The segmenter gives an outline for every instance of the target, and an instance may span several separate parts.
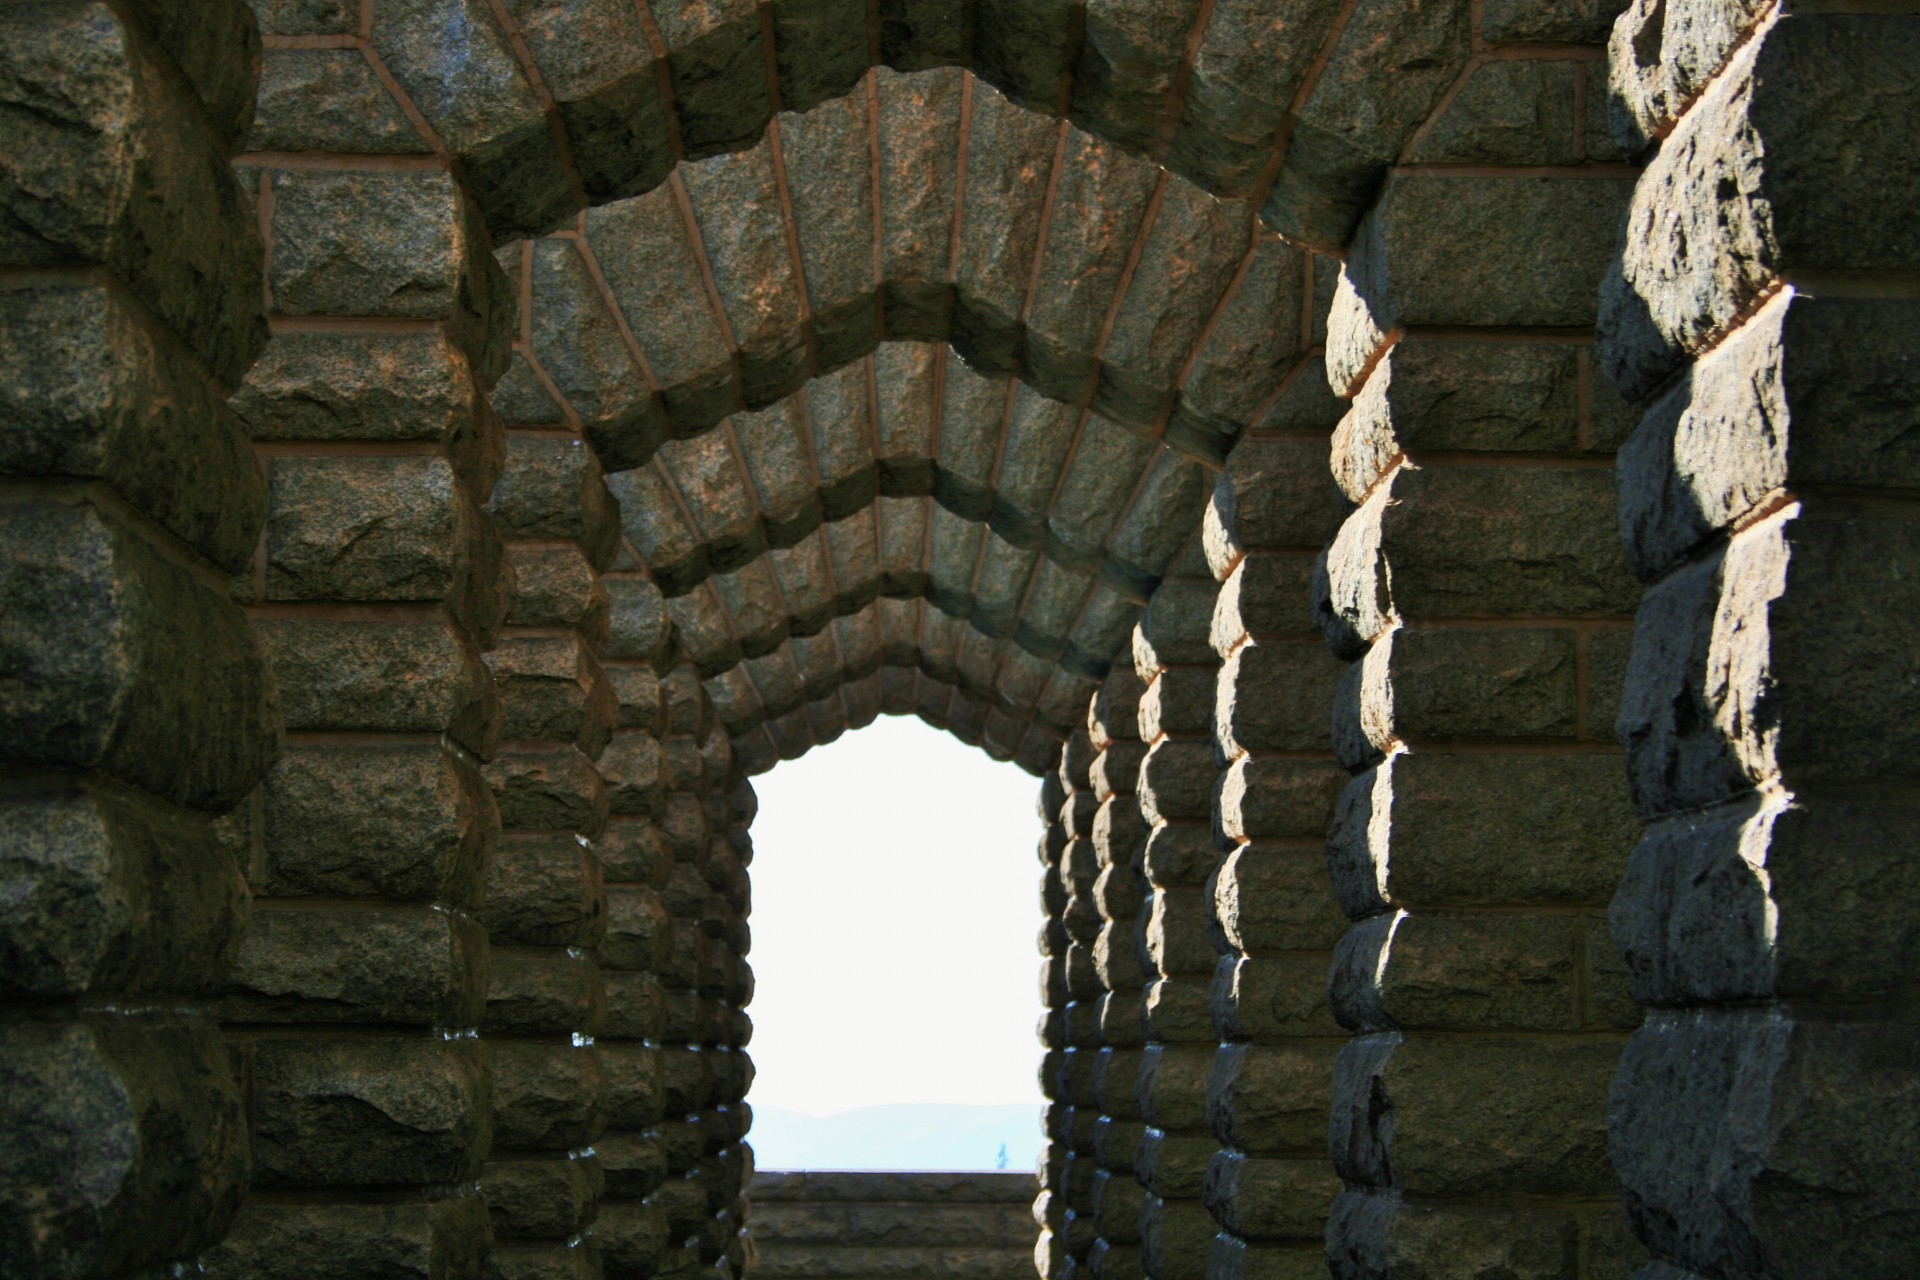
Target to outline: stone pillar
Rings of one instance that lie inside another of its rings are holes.
[[[658,861],[632,869],[651,878],[609,893],[610,925],[601,955],[631,946],[617,967],[656,976],[659,997],[657,1033],[620,1046],[628,1094],[614,1081],[613,1120],[634,1133],[635,1179],[619,1207],[609,1204],[598,1234],[608,1276],[687,1275],[713,1268],[734,1276],[744,1261],[742,1192],[752,1170],[744,1138],[749,1118],[743,1101],[752,1078],[743,1006],[751,991],[746,924],[745,826],[752,816],[751,792],[735,773],[730,745],[713,718],[711,703],[692,666],[681,662],[661,679],[662,736],[650,767],[637,759],[626,777],[634,814],[653,812]],[[650,1180],[655,1187],[636,1200],[630,1196]],[[655,792],[650,807],[640,797],[647,789]]]
[[[1327,847],[1334,894],[1354,924],[1337,947],[1329,985],[1333,1014],[1355,1037],[1338,1058],[1328,1144],[1345,1187],[1327,1225],[1327,1255],[1339,1280],[1459,1275],[1462,1258],[1532,1280],[1622,1277],[1636,1265],[1604,1149],[1608,1082],[1635,1014],[1602,915],[1631,843],[1631,818],[1610,733],[1637,591],[1618,548],[1611,452],[1624,433],[1624,407],[1592,374],[1594,303],[1632,174],[1590,136],[1592,50],[1508,48],[1489,7],[1466,75],[1409,143],[1350,244],[1328,329],[1328,377],[1354,404],[1334,435],[1333,475],[1357,507],[1332,543],[1317,591],[1321,626],[1345,670],[1334,719],[1334,750],[1351,773]]]
[[[1215,1227],[1203,1201],[1206,1171],[1217,1146],[1206,1119],[1206,1084],[1216,1043],[1208,996],[1216,957],[1208,932],[1207,890],[1217,861],[1212,819],[1217,761],[1212,729],[1218,659],[1207,637],[1218,585],[1210,577],[1196,538],[1155,592],[1134,633],[1134,665],[1145,687],[1138,711],[1139,737],[1147,746],[1138,781],[1141,812],[1151,829],[1142,859],[1150,890],[1140,916],[1148,974],[1142,1014],[1145,1037],[1137,1093],[1145,1128],[1135,1157],[1135,1178],[1146,1193],[1139,1215],[1142,1271],[1153,1280],[1195,1280],[1204,1274]]]
[[[225,581],[248,568],[267,511],[267,482],[227,399],[267,339],[260,294],[262,252],[250,202],[226,162],[251,113],[258,36],[244,3],[53,3],[0,10],[0,203],[0,353],[7,421],[0,440],[0,767],[0,1169],[0,1257],[8,1274],[30,1280],[167,1273],[221,1239],[250,1177],[245,1087],[207,1010],[233,963],[248,921],[248,847],[224,837],[215,819],[248,800],[280,749],[280,724],[263,655]]]
[[[1057,873],[1066,903],[1059,916],[1066,938],[1065,974],[1067,1002],[1064,1009],[1061,1052],[1048,1058],[1052,1071],[1049,1137],[1066,1148],[1062,1188],[1061,1238],[1066,1252],[1065,1275],[1085,1267],[1094,1237],[1092,1198],[1096,1167],[1092,1142],[1097,1113],[1091,1080],[1097,1059],[1100,998],[1103,993],[1093,958],[1101,924],[1092,896],[1097,873],[1093,836],[1098,802],[1091,774],[1096,752],[1088,732],[1076,731],[1063,746],[1059,771],[1066,797],[1060,809],[1061,832],[1066,838]]]
[[[1138,705],[1145,686],[1131,663],[1117,664],[1089,705],[1088,732],[1098,753],[1091,774],[1099,804],[1094,820],[1093,848],[1099,872],[1092,891],[1101,922],[1094,946],[1094,965],[1102,990],[1099,1008],[1099,1049],[1092,1080],[1094,1104],[1099,1114],[1093,1131],[1094,1175],[1091,1202],[1096,1238],[1089,1252],[1089,1269],[1101,1280],[1136,1280],[1139,1275],[1139,1212],[1145,1194],[1134,1176],[1136,1150],[1143,1135],[1138,1089],[1144,1033],[1141,1014],[1147,972],[1140,918],[1148,890],[1143,861],[1148,828],[1139,806],[1137,785],[1145,748],[1139,738]]]
[[[1038,804],[1044,830],[1036,851],[1043,867],[1040,885],[1042,928],[1039,937],[1042,1016],[1038,1030],[1042,1049],[1040,1083],[1046,1102],[1043,1120],[1045,1136],[1038,1167],[1039,1191],[1032,1210],[1040,1231],[1033,1256],[1038,1273],[1049,1280],[1064,1273],[1067,1265],[1066,1222],[1068,1207],[1066,1176],[1071,1145],[1061,1137],[1071,1129],[1071,1107],[1062,1096],[1060,1076],[1068,1046],[1067,1009],[1069,1002],[1067,968],[1071,943],[1065,920],[1067,893],[1061,871],[1073,823],[1069,812],[1074,800],[1067,787],[1069,748],[1064,748],[1055,768],[1044,774]],[[1083,741],[1077,754],[1083,772],[1089,750]],[[1079,792],[1088,801],[1090,792]]]
[[[1636,5],[1616,25],[1613,48],[1614,127],[1630,147],[1663,137],[1636,190],[1603,308],[1601,353],[1609,375],[1645,412],[1621,453],[1622,526],[1631,567],[1646,584],[1619,721],[1634,805],[1646,828],[1612,904],[1611,925],[1645,1014],[1614,1076],[1608,1141],[1634,1231],[1658,1259],[1639,1278],[1902,1275],[1920,1254],[1920,1133],[1912,1123],[1920,1034],[1909,995],[1915,930],[1915,702],[1910,637],[1920,525],[1911,437],[1920,400],[1920,164],[1920,18],[1890,5],[1872,12],[1732,4]]]
[[[504,1280],[599,1277],[597,1254],[584,1230],[595,1216],[607,1175],[597,1144],[620,1077],[593,1043],[607,1013],[607,991],[594,956],[608,925],[603,864],[595,843],[607,832],[608,792],[597,767],[617,723],[632,707],[598,664],[609,635],[607,591],[597,577],[618,549],[617,512],[592,452],[579,437],[560,431],[515,431],[508,436],[506,466],[488,507],[505,538],[517,585],[506,631],[487,657],[500,697],[502,743],[484,770],[500,813],[502,837],[489,868],[481,918],[488,931],[493,961],[482,1033],[493,1083],[493,1152],[480,1173],[496,1241],[488,1266]],[[641,713],[658,708],[657,690],[637,690]],[[636,1007],[623,988],[615,1020],[631,1017]],[[516,246],[500,255],[517,269],[521,255]]]
[[[1334,1059],[1345,1038],[1328,1008],[1326,973],[1345,924],[1327,878],[1324,843],[1344,777],[1333,755],[1329,722],[1342,664],[1327,652],[1313,624],[1310,586],[1319,549],[1338,527],[1346,504],[1325,471],[1326,441],[1341,406],[1310,367],[1263,422],[1238,444],[1217,484],[1206,522],[1205,551],[1220,588],[1211,639],[1222,664],[1213,724],[1220,757],[1216,826],[1221,861],[1212,879],[1209,924],[1219,956],[1212,993],[1214,1024],[1221,1041],[1208,1083],[1208,1117],[1221,1146],[1207,1172],[1205,1199],[1219,1228],[1208,1273],[1212,1280],[1303,1280],[1326,1275],[1323,1235],[1327,1210],[1340,1187],[1325,1153]]]
[[[477,1183],[505,1103],[477,1034],[489,1000],[490,946],[478,912],[500,818],[482,769],[501,736],[500,693],[482,658],[514,602],[512,576],[486,505],[503,465],[503,436],[485,401],[509,354],[515,304],[477,215],[456,179],[431,155],[392,156],[343,136],[339,118],[301,113],[282,102],[284,151],[240,157],[266,235],[273,342],[234,399],[268,468],[267,531],[249,572],[233,580],[270,658],[289,732],[287,753],[268,778],[243,834],[253,851],[254,922],[220,1011],[251,1086],[254,1188],[228,1241],[204,1261],[214,1276],[423,1268],[430,1257],[450,1275],[478,1272],[491,1235]]]

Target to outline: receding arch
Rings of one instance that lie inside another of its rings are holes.
[[[1017,376],[1041,393],[1216,462],[1310,341],[1304,322],[1316,294],[1331,294],[1335,268],[1259,229],[1245,206],[1224,201],[1070,125],[1033,116],[958,70],[880,77],[875,108],[851,96],[793,115],[751,149],[684,165],[665,188],[587,211],[571,229],[499,252],[523,305],[521,349],[494,398],[509,425],[578,424],[612,470],[643,463],[664,439],[694,436],[736,413],[772,405],[890,340],[950,341],[977,370]]]
[[[873,6],[853,0],[722,0],[686,7],[608,0],[575,6],[469,5],[469,0],[414,0],[382,7],[367,29],[306,15],[271,14],[253,147],[272,148],[284,135],[340,151],[434,152],[459,163],[495,235],[543,234],[591,206],[656,189],[681,161],[752,147],[778,115],[854,93],[872,70],[964,66],[1034,112],[1070,118],[1095,135],[1188,177],[1211,194],[1257,206],[1266,225],[1299,241],[1335,250],[1347,239],[1379,179],[1475,51],[1466,1],[1318,0],[1278,12],[1253,0],[1185,1],[1153,10],[1120,0],[886,0]],[[353,76],[365,107],[349,116],[309,119],[316,82]],[[1604,13],[1588,24],[1596,41],[1606,26]]]

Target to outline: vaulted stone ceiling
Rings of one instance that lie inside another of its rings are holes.
[[[746,148],[781,110],[801,111],[856,91],[869,69],[963,66],[1033,110],[1070,117],[1088,131],[1163,164],[1215,195],[1247,201],[1272,229],[1330,251],[1343,245],[1379,178],[1471,57],[1469,4],[1456,0],[849,0],[697,0],[686,4],[625,0],[491,0],[493,23],[475,20],[462,0],[392,0],[365,33],[382,66],[376,73],[338,49],[271,50],[261,85],[262,116],[293,121],[317,78],[358,77],[367,109],[339,122],[356,133],[354,151],[439,151],[459,159],[490,226],[500,233],[538,233],[566,223],[580,208],[644,192],[664,181],[679,161]],[[1568,34],[1566,18],[1520,0],[1488,0],[1482,31],[1491,40],[1603,39],[1612,8],[1585,4],[1592,30]],[[269,0],[260,5],[263,32],[347,43],[361,31],[360,5]],[[405,93],[404,109],[382,90],[386,77]],[[272,129],[255,133],[254,146],[273,149]]]
[[[520,318],[513,356],[491,399],[509,429],[586,439],[620,508],[621,544],[609,571],[652,581],[739,748],[756,768],[884,709],[917,712],[1039,772],[1073,728],[1155,586],[1194,536],[1218,465],[1285,390],[1337,417],[1320,368],[1323,327],[1339,264],[1298,244],[1337,243],[1401,141],[1381,111],[1417,119],[1464,59],[1464,5],[1334,5],[999,3],[533,3],[420,0],[380,5],[370,19],[289,3],[262,7],[267,47],[250,151],[313,146],[316,130],[338,152],[392,154],[397,169],[453,161],[477,203]],[[1367,160],[1327,143],[1355,79],[1384,75],[1400,88],[1364,105]],[[301,271],[317,277],[354,264],[294,261],[288,244],[272,268],[281,305],[297,297]]]

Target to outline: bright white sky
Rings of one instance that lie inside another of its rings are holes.
[[[1038,1104],[1039,931],[1037,779],[913,718],[889,716],[754,779],[760,807],[752,831],[752,1057],[758,1070],[749,1101],[818,1116],[868,1105],[907,1103]]]

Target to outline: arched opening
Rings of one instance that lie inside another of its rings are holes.
[[[756,1170],[1012,1170],[1031,1173],[1042,1139],[1037,932],[1044,919],[1038,907],[1034,779],[914,719],[889,716],[757,778],[753,922],[755,1082],[747,1100],[753,1109]]]

